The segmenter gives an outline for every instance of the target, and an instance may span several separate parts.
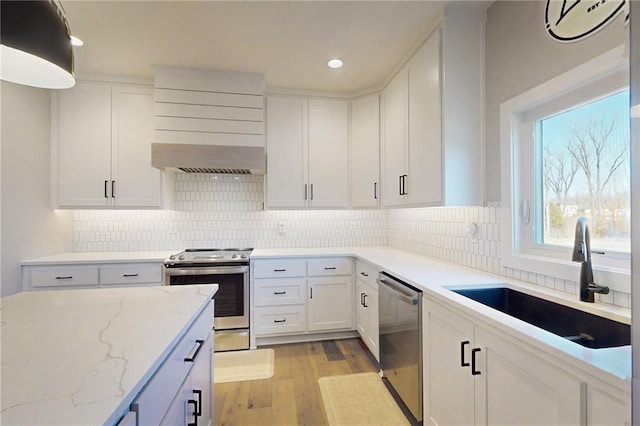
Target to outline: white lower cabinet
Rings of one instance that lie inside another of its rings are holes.
[[[362,339],[376,359],[379,361],[379,315],[378,302],[379,304],[377,281],[376,283],[377,273],[376,269],[358,260],[356,267],[356,328]]]
[[[115,287],[142,286],[158,286],[163,284],[163,272],[164,268],[162,262],[133,262],[135,263],[82,264],[23,266],[22,270],[23,290],[49,290],[79,288]]]
[[[198,317],[190,328],[167,357],[145,386],[132,405],[132,410],[137,412],[138,425],[185,425],[192,424],[209,425],[212,420],[212,362],[214,305],[212,300]]]
[[[348,257],[306,259],[302,258],[290,258],[255,260],[251,261],[252,289],[252,333],[259,338],[276,336],[301,335],[322,332],[353,330],[354,326],[353,285],[353,260]]]
[[[440,425],[520,425],[524,424],[547,425],[574,425],[629,424],[629,406],[625,392],[607,385],[586,373],[560,361],[550,359],[544,351],[524,346],[521,342],[486,327],[427,297],[425,303],[424,390],[425,424]]]

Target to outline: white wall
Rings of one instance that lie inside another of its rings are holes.
[[[1,86],[1,142],[2,153],[0,170],[1,220],[1,265],[0,296],[6,296],[21,291],[21,275],[20,262],[24,259],[48,255],[72,250],[72,239],[73,213],[69,211],[52,211],[50,204],[50,95],[49,90],[31,88],[2,81]]]
[[[601,31],[582,41],[571,43],[560,43],[552,39],[546,32],[544,24],[545,1],[510,1],[498,0],[488,9],[485,34],[485,104],[486,127],[485,131],[486,149],[486,200],[493,201],[500,200],[500,165],[499,110],[500,104],[576,66],[625,42],[627,35],[621,15]]]

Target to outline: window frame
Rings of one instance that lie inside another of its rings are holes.
[[[536,120],[572,106],[602,97],[628,86],[628,60],[624,45],[613,49],[542,84],[500,105],[501,184],[502,210],[502,235],[501,244],[502,266],[574,281],[578,281],[580,265],[571,261],[571,248],[552,245],[535,245],[533,233],[535,202],[535,188],[534,163],[536,159],[533,141]],[[630,292],[630,254],[610,254],[603,256],[593,254],[594,279],[617,291]]]

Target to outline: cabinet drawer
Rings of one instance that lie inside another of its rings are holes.
[[[306,274],[306,261],[302,259],[275,259],[271,260],[253,261],[252,266],[253,274],[254,278],[264,278],[287,277],[304,277]]]
[[[160,424],[168,408],[175,397],[177,392],[184,381],[195,361],[186,361],[185,358],[195,358],[205,356],[207,340],[212,332],[214,315],[214,306],[211,300],[167,358],[151,379],[146,387],[134,403],[138,405],[138,418],[139,424]]]
[[[343,275],[350,275],[352,272],[352,258],[325,258],[327,259],[309,260],[308,263],[308,276],[320,276]]]
[[[281,279],[262,279],[254,280],[254,287],[253,291],[254,297],[254,306],[288,305],[305,303],[306,293],[306,278],[283,278]]]
[[[376,281],[378,273],[377,269],[373,265],[360,261],[356,261],[356,274],[357,278],[361,280],[375,291],[377,292],[378,286]]]
[[[34,268],[29,270],[31,285],[33,287],[47,287],[70,286],[98,286],[98,266],[61,266],[59,267],[50,267]]]
[[[271,307],[260,307],[254,309],[254,326],[256,335],[264,335],[285,333],[298,332],[304,332],[306,320],[306,307],[303,305],[295,305],[293,306]]]
[[[100,285],[125,284],[150,283],[162,284],[162,265],[154,263],[132,263],[128,264],[106,265],[100,267]]]

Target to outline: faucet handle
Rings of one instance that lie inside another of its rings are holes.
[[[589,292],[603,294],[609,294],[610,290],[608,286],[598,284],[594,282],[590,282],[587,288]]]
[[[606,254],[605,251],[601,251],[591,250],[591,254],[595,254],[604,255]]]

